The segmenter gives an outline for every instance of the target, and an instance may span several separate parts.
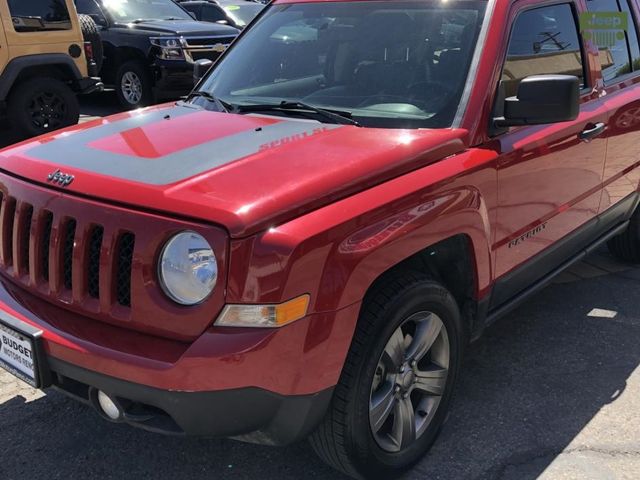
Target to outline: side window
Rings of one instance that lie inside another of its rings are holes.
[[[102,17],[103,14],[100,8],[94,0],[75,0],[76,7],[79,14],[83,14],[93,16],[93,15]]]
[[[584,64],[576,20],[571,4],[559,4],[551,6],[532,9],[520,13],[517,17],[513,26],[506,59],[503,70],[502,78],[506,96],[512,96],[516,94],[518,85],[522,79],[528,76],[542,74],[561,74],[578,76],[584,86]]]
[[[8,5],[14,28],[17,32],[49,31],[56,30],[68,30],[72,28],[69,12],[67,8],[65,0],[9,0]]]
[[[581,19],[581,28],[583,29],[585,38],[590,39],[597,47],[599,51],[599,56],[602,73],[605,83],[610,82],[616,78],[640,69],[640,51],[634,19],[627,0],[587,0],[587,7],[590,13]]]
[[[228,19],[222,9],[219,8],[212,5],[205,5],[202,12],[202,21],[215,22]]]

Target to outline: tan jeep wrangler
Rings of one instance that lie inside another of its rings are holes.
[[[102,88],[102,84],[96,76],[102,51],[96,27],[90,17],[77,15],[73,0],[0,0],[0,118],[6,117],[9,123],[20,135],[33,136],[77,123],[79,118],[78,93],[88,93]]]

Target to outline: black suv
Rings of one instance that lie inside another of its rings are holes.
[[[116,2],[103,0],[76,0],[76,6],[79,13],[91,16],[99,28],[104,48],[104,62],[100,73],[105,83],[114,87],[121,103],[126,108],[135,108],[147,105],[156,100],[176,98],[189,92],[193,86],[193,64],[200,59],[214,60],[223,52],[239,33],[237,29],[230,26],[196,21],[189,13],[171,0],[124,0]]]

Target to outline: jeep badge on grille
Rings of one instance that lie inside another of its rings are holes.
[[[49,174],[46,181],[63,186],[67,186],[72,183],[75,177],[73,175],[64,173],[57,169],[57,170]]]

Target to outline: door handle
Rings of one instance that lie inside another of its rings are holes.
[[[591,141],[593,138],[597,137],[602,134],[605,130],[605,123],[600,122],[595,124],[590,124],[578,135],[580,140],[587,142]]]

